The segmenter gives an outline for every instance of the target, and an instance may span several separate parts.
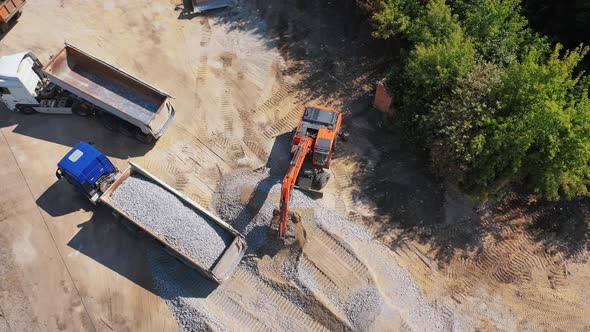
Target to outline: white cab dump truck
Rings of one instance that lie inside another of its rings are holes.
[[[73,46],[67,45],[44,67],[32,51],[0,57],[0,100],[9,110],[30,114],[36,113],[63,114],[75,113],[81,116],[97,115],[109,130],[119,131],[128,136],[132,136],[145,143],[149,143],[161,137],[170,125],[175,113],[171,100],[171,96],[88,54]]]

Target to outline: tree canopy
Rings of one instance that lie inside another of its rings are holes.
[[[512,183],[524,183],[549,200],[568,199],[581,195],[590,195],[587,188],[590,183],[590,106],[588,94],[589,79],[576,69],[589,50],[582,46],[566,51],[561,44],[551,45],[548,40],[529,28],[527,20],[521,13],[520,0],[452,0],[448,3],[443,0],[423,2],[408,0],[387,0],[381,2],[373,18],[376,26],[374,36],[381,38],[403,38],[412,45],[400,65],[392,69],[388,76],[388,84],[394,93],[394,97],[404,131],[428,152],[436,170],[476,194],[494,193]]]

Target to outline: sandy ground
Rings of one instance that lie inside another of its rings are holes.
[[[67,41],[174,95],[177,116],[170,130],[152,147],[109,132],[95,120],[75,117],[0,113],[0,227],[0,331],[158,331],[179,329],[165,302],[152,283],[145,245],[117,225],[107,209],[91,205],[64,183],[55,181],[54,172],[58,160],[80,140],[91,141],[121,168],[131,159],[205,206],[209,206],[222,176],[239,167],[253,169],[286,161],[287,155],[275,150],[274,139],[286,141],[305,103],[320,103],[342,108],[346,112],[347,126],[355,142],[340,149],[333,166],[333,176],[321,204],[370,227],[373,236],[392,250],[386,254],[391,263],[406,268],[420,288],[419,295],[471,318],[479,330],[581,330],[588,327],[587,283],[590,273],[588,266],[557,254],[546,254],[539,242],[508,234],[508,241],[486,240],[485,250],[477,251],[477,247],[455,246],[451,236],[473,226],[464,220],[473,208],[465,198],[451,190],[441,190],[424,173],[418,159],[402,151],[401,144],[375,141],[379,120],[371,122],[366,117],[368,101],[358,97],[369,94],[378,62],[367,56],[372,46],[353,42],[367,35],[332,10],[299,1],[299,10],[262,0],[252,2],[252,9],[216,13],[179,20],[176,1],[117,1],[29,0],[20,21],[0,41],[0,55],[32,50],[44,63]],[[235,329],[277,326],[253,317],[247,304],[262,299],[293,316],[303,330],[314,330],[330,324],[296,309],[288,298],[271,290],[266,283],[240,271],[211,298],[213,309],[228,316],[228,327]],[[315,267],[342,289],[357,281],[358,263],[344,254],[333,238],[317,235],[304,250]],[[432,237],[421,237],[403,227],[392,227],[375,204],[394,208],[393,221],[403,225],[406,220],[418,228],[444,220],[449,224],[437,242],[427,243]],[[353,243],[361,264],[378,270],[362,243]],[[363,174],[373,173],[389,180],[382,183],[362,183]],[[262,258],[259,265],[271,267],[280,256]],[[412,330],[413,322],[399,323],[393,330]],[[372,275],[379,282],[381,272]]]

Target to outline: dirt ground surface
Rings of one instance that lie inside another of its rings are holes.
[[[0,55],[31,50],[45,63],[66,41],[172,94],[177,114],[169,131],[152,147],[106,130],[96,119],[53,115],[0,113],[0,307],[0,331],[167,331],[183,328],[167,305],[176,299],[154,283],[152,271],[154,260],[175,271],[164,282],[194,284],[200,277],[175,267],[168,255],[149,256],[151,245],[134,237],[116,223],[107,208],[93,206],[64,182],[56,182],[54,174],[57,161],[79,141],[91,141],[122,169],[130,159],[209,209],[221,179],[235,170],[269,168],[272,175],[279,175],[289,157],[284,148],[305,104],[318,103],[343,109],[350,141],[339,146],[332,168],[333,177],[320,200],[322,206],[366,228],[372,239],[344,244],[347,237],[311,226],[301,263],[346,301],[348,287],[371,284],[381,289],[394,290],[389,271],[376,262],[367,248],[376,248],[391,266],[403,268],[416,286],[409,295],[452,315],[461,316],[472,329],[492,331],[537,330],[579,331],[590,328],[589,295],[590,269],[586,263],[587,202],[547,207],[524,195],[512,194],[476,205],[456,189],[430,175],[419,155],[403,144],[397,135],[385,133],[381,116],[370,110],[370,95],[375,81],[387,66],[386,46],[369,39],[370,31],[348,1],[243,1],[232,9],[183,18],[172,0],[86,1],[60,0],[29,0],[18,23],[0,39]],[[287,283],[276,270],[289,252],[257,257],[257,274],[243,268],[217,290],[200,294],[209,313],[231,330],[279,329],[282,315],[290,317],[292,330],[430,330],[406,308],[396,317],[376,321],[370,326],[356,326],[330,307],[332,299],[317,289],[314,303],[301,305],[297,296],[278,292],[269,284]],[[277,309],[277,316],[263,318],[253,309],[263,301]],[[242,188],[244,197],[250,197],[255,188]],[[222,329],[213,322],[206,328]]]

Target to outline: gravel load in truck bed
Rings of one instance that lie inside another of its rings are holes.
[[[134,221],[139,223],[148,230],[164,240],[184,254],[207,269],[211,268],[216,261],[233,240],[234,236],[199,211],[187,205],[172,193],[146,178],[139,175],[132,175],[121,184],[113,193],[111,199],[113,206],[129,215]]]

